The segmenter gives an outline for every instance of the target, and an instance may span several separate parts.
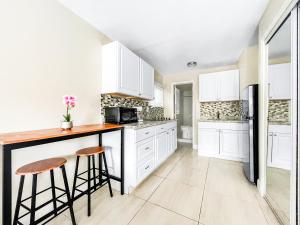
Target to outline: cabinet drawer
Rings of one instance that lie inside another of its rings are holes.
[[[152,158],[141,165],[137,168],[137,180],[139,181],[145,177],[153,171],[155,165],[154,161],[154,157],[152,157]]]
[[[167,131],[168,130],[168,126],[165,124],[161,125],[160,125],[156,127],[156,134],[159,134]]]
[[[155,129],[153,127],[149,127],[149,128],[140,129],[136,131],[136,142],[138,142],[153,136],[155,135]]]
[[[141,141],[137,146],[137,160],[138,164],[140,162],[148,156],[152,154],[154,158],[154,137],[151,137],[151,138]]]

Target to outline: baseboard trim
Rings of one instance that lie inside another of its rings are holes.
[[[185,143],[192,143],[192,139],[178,139],[178,142]]]

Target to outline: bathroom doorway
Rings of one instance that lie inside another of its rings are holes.
[[[177,120],[177,132],[178,142],[187,143],[193,143],[193,83],[185,83],[181,84],[175,84],[174,87],[174,116]]]

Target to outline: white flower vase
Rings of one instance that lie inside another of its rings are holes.
[[[61,129],[66,130],[71,130],[73,127],[73,121],[68,121],[70,122],[65,121],[62,121],[61,124]]]

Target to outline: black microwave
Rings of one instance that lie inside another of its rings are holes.
[[[105,110],[105,123],[122,124],[138,122],[137,109],[135,108],[117,107],[106,107]]]

